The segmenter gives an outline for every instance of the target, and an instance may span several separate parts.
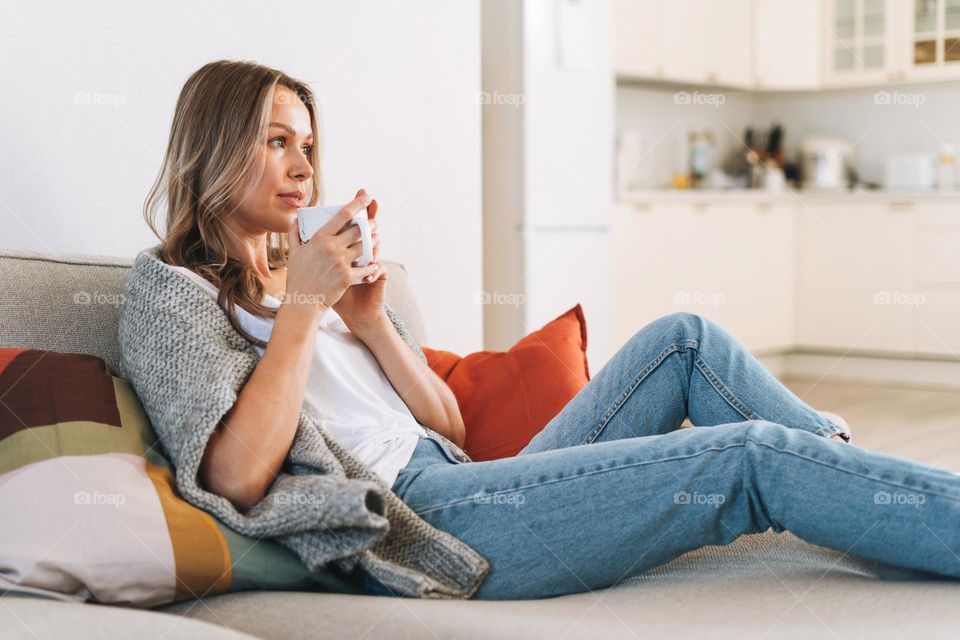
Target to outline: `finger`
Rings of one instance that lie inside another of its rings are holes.
[[[345,254],[348,258],[350,260],[350,264],[353,265],[356,260],[360,258],[363,254],[363,250],[362,243],[359,242],[355,244],[350,246],[345,249]]]
[[[381,266],[372,276],[368,276],[369,280],[371,283],[381,279],[386,280],[387,278],[387,270],[381,263],[377,263]]]
[[[291,224],[287,231],[288,240],[289,254],[292,255],[298,251],[301,246],[299,230],[299,226],[297,220],[294,220]]]
[[[368,216],[368,220],[373,220],[376,216],[378,209],[378,204],[376,200],[371,200],[371,201],[367,208]],[[366,190],[362,188],[357,191],[357,197],[361,196],[366,195]]]
[[[362,279],[366,280],[368,276],[375,274],[380,267],[379,263],[372,262],[367,265],[360,267],[351,267],[351,274],[352,280]]]
[[[380,244],[379,239],[375,239],[373,250],[373,258],[372,258],[374,262],[378,261]]]
[[[369,198],[369,194],[361,194],[348,203],[319,229],[317,233],[323,233],[329,235],[337,235],[358,213],[362,212],[368,203],[367,198]]]
[[[344,230],[337,234],[337,236],[341,242],[341,246],[349,247],[361,240],[362,235],[358,225],[349,224]]]

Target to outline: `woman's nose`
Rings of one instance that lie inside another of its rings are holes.
[[[304,157],[300,159],[292,169],[291,174],[294,178],[302,180],[308,179],[313,176],[313,168],[308,159]]]

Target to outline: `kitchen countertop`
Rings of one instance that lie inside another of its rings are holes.
[[[864,203],[888,203],[894,205],[904,205],[928,202],[956,202],[960,205],[960,190],[950,191],[926,191],[844,190],[840,191],[818,190],[771,192],[760,190],[735,189],[725,190],[702,189],[657,189],[618,196],[615,203],[640,205],[651,204],[728,204],[732,203],[787,204],[802,202],[809,204]]]

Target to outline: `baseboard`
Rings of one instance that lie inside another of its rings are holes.
[[[960,389],[960,361],[954,360],[908,358],[809,352],[805,351],[767,354],[757,356],[761,363],[777,377],[804,380],[817,380],[857,382],[906,387]]]

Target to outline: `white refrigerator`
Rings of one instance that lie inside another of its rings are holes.
[[[612,222],[615,76],[612,59],[610,2],[606,0],[485,0],[483,10],[484,287],[486,291],[518,293],[522,304],[506,305],[492,304],[483,309],[486,348],[502,349],[579,303],[583,306],[588,332],[588,357],[592,374],[599,370],[620,345],[613,344],[613,255]]]

